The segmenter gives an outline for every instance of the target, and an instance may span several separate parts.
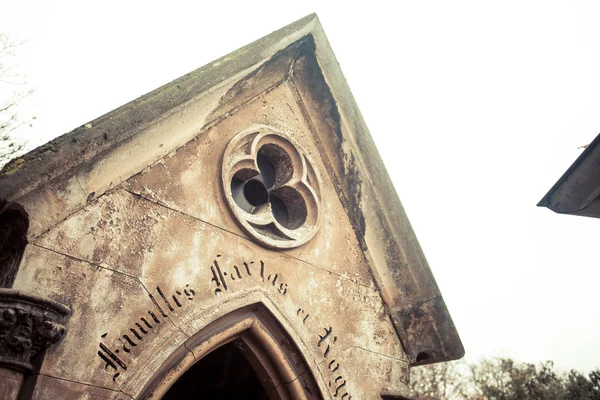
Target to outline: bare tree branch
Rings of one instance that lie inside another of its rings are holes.
[[[27,86],[25,76],[18,72],[18,67],[16,63],[16,55],[18,47],[24,42],[15,42],[7,33],[0,33],[0,85],[3,85],[0,89],[0,167],[23,152],[26,146],[26,141],[14,136],[16,130],[24,126],[31,125],[34,117],[27,117],[22,115],[19,111],[19,106],[25,98],[33,92]]]

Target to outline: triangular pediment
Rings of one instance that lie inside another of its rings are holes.
[[[113,270],[135,280],[157,282],[162,267],[169,265],[194,265],[211,260],[211,296],[237,285],[244,278],[267,280],[280,295],[285,295],[295,281],[306,291],[297,298],[326,296],[313,287],[322,281],[322,293],[334,292],[359,303],[380,302],[379,317],[388,318],[402,348],[365,342],[364,346],[374,353],[388,351],[414,365],[456,359],[465,352],[422,251],[316,16],[311,15],[74,130],[8,164],[0,175],[0,198],[23,205],[29,214],[29,241],[39,248]],[[295,265],[284,282],[281,272],[268,275],[258,265],[280,265],[286,263]],[[197,272],[180,267],[180,282],[194,278]],[[368,311],[340,303],[339,308],[350,313]],[[232,259],[239,254],[254,264],[233,264]],[[358,289],[345,292],[343,281],[355,284]],[[302,264],[315,269],[302,275]],[[366,326],[381,324],[365,317]],[[306,307],[292,310],[300,317]],[[295,308],[284,302],[281,307]]]

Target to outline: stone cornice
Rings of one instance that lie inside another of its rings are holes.
[[[32,360],[51,345],[57,343],[64,336],[65,330],[64,324],[71,313],[69,308],[55,301],[11,289],[0,289],[0,365],[14,370],[27,371],[32,369]]]

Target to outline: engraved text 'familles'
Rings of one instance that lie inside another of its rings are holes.
[[[119,334],[114,345],[109,347],[105,343],[108,338],[108,333],[101,334],[102,340],[99,344],[98,356],[102,359],[105,369],[113,374],[112,380],[116,382],[118,377],[127,370],[128,365],[120,355],[124,352],[132,356],[133,349],[141,345],[146,337],[152,335],[154,330],[167,319],[169,314],[175,312],[189,302],[193,301],[196,293],[188,284],[181,290],[177,290],[171,295],[166,295],[160,286],[156,286],[154,294],[148,293],[150,307],[147,313],[131,324],[128,330]],[[237,264],[225,265],[222,261],[219,253],[208,268],[212,295],[217,296],[236,289],[240,283],[252,280],[271,288],[281,296],[286,296],[290,290],[282,274],[271,271],[263,260],[253,261],[243,261]],[[322,332],[315,337],[314,344],[327,366],[326,380],[334,398],[344,400],[352,400],[347,386],[347,382],[342,373],[340,364],[332,355],[332,350],[338,339],[332,326],[322,327]],[[303,308],[298,308],[296,314],[303,324],[308,326],[310,313]]]
[[[164,294],[160,286],[157,286],[155,295],[149,293],[148,296],[151,301],[152,307],[147,311],[147,315],[142,316],[130,326],[129,330],[125,333],[121,333],[117,339],[118,344],[110,349],[102,340],[99,345],[98,356],[102,359],[105,364],[104,369],[113,372],[113,382],[121,375],[121,371],[127,371],[127,365],[119,356],[120,352],[131,353],[132,349],[142,343],[145,337],[152,334],[155,329],[168,318],[169,313],[174,311],[178,308],[183,307],[185,300],[192,301],[196,293],[188,284],[184,289],[176,291],[170,298]],[[107,338],[108,332],[101,335],[102,339]]]

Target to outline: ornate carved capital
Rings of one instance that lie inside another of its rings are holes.
[[[31,361],[40,353],[53,344],[58,342],[63,336],[65,332],[64,324],[70,314],[70,308],[52,300],[24,293],[17,290],[0,288],[0,366],[4,366],[15,370],[28,371],[32,369]]]

